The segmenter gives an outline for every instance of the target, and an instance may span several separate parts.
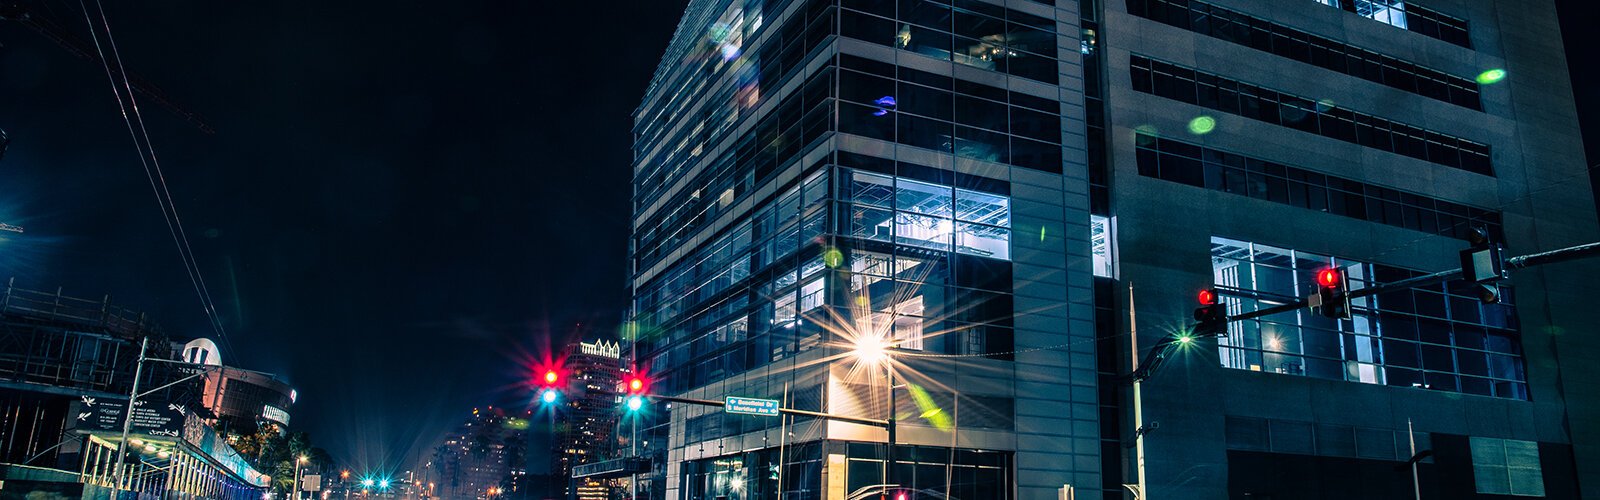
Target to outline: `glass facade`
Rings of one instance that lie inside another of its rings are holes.
[[[636,117],[633,262],[635,273],[632,336],[640,370],[651,375],[653,393],[674,394],[737,378],[757,368],[789,369],[806,352],[835,348],[846,334],[882,335],[901,351],[1009,360],[1014,349],[1013,204],[1007,176],[981,177],[905,160],[892,153],[858,154],[829,148],[828,139],[845,135],[913,147],[937,154],[1052,173],[1063,172],[1063,107],[1053,91],[1027,90],[1059,82],[1057,21],[977,0],[736,0],[693,3]],[[795,445],[779,460],[777,448],[682,463],[682,494],[695,498],[818,498],[825,446],[847,446],[830,441]],[[776,423],[689,411],[681,435],[668,432],[673,410],[657,404],[643,421],[645,452],[662,458],[648,483],[662,485],[665,449],[763,430]],[[1010,498],[1013,490],[1009,454],[940,449],[945,455],[974,456],[953,469],[958,497]],[[994,72],[1000,80],[958,78],[831,50],[839,36],[899,49],[901,57],[930,58]],[[970,409],[959,425],[1000,430],[1014,430],[1015,401],[1007,394],[960,394],[921,390],[930,402],[962,400],[986,412]],[[824,387],[797,378],[787,400],[790,407],[822,411]],[[946,483],[946,472],[924,474],[914,447],[906,447],[906,478],[916,484]],[[793,468],[781,486],[767,479],[780,461]],[[864,466],[855,462],[883,459],[849,452],[849,470]],[[1003,84],[1008,76],[1032,81],[1031,86]],[[921,412],[908,396],[906,412]]]
[[[840,132],[913,146],[969,158],[1015,165],[1053,173],[1061,173],[1061,108],[1059,102],[1020,92],[852,56],[841,56],[839,123]]]
[[[1462,285],[1453,283],[1407,289],[1354,299],[1351,320],[1336,320],[1302,309],[1251,320],[1230,322],[1226,336],[1218,341],[1221,365],[1228,368],[1527,400],[1528,395],[1521,343],[1511,288],[1502,288],[1501,302],[1486,305]],[[1214,280],[1231,316],[1294,301],[1311,289],[1315,272],[1332,266],[1344,269],[1351,280],[1351,290],[1403,280],[1423,273],[1217,237],[1211,238]]]
[[[1053,84],[1058,83],[1056,57],[1055,20],[1020,12],[977,0],[841,0],[840,28],[842,36],[914,52],[929,57]]]

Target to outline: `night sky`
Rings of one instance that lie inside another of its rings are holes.
[[[515,382],[525,376],[522,359],[585,329],[592,336],[613,333],[625,310],[632,114],[684,8],[683,0],[649,0],[598,12],[590,2],[367,2],[112,2],[105,5],[125,65],[210,122],[218,133],[209,137],[155,104],[141,100],[158,156],[234,349],[223,348],[227,364],[280,373],[300,389],[292,425],[354,467],[401,467],[477,405],[528,401]],[[82,60],[14,22],[0,22],[0,124],[13,141],[0,166],[0,221],[27,227],[27,233],[0,245],[0,278],[16,276],[17,286],[99,298],[148,312],[175,337],[213,336],[158,209],[100,65]],[[88,28],[76,1],[25,2],[88,41]]]
[[[644,0],[598,10],[593,2],[369,2],[115,2],[105,6],[125,64],[205,118],[218,132],[208,136],[147,100],[142,102],[155,146],[199,261],[231,337],[228,364],[280,373],[301,390],[292,423],[353,468],[402,467],[477,404],[522,404],[530,395],[516,389],[526,359],[583,331],[593,337],[611,333],[625,310],[631,118],[686,0]],[[15,23],[0,22],[0,124],[13,141],[0,166],[0,221],[25,226],[28,233],[0,244],[0,279],[15,275],[18,286],[93,298],[110,294],[114,303],[149,312],[176,337],[213,336],[154,201],[100,65],[76,57]],[[1593,5],[1582,0],[1563,0],[1584,29],[1567,31],[1580,102],[1592,131],[1599,126]],[[88,40],[84,17],[76,2],[51,0],[26,3]]]

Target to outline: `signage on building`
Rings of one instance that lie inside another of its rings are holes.
[[[608,342],[601,340],[592,344],[580,342],[580,349],[583,354],[610,358],[615,359],[620,359],[620,342]]]
[[[184,425],[186,408],[180,405],[156,399],[145,398],[137,401],[133,413],[129,429],[130,435],[142,435],[175,438],[180,436]],[[118,398],[106,398],[87,395],[82,395],[76,403],[77,408],[74,414],[75,428],[81,431],[121,433],[127,408],[127,400]]]
[[[777,400],[738,397],[728,396],[725,400],[725,411],[729,413],[768,416],[776,416],[780,415],[779,404]]]
[[[261,417],[279,423],[285,426],[289,425],[290,416],[288,412],[282,409],[269,405],[264,405]]]

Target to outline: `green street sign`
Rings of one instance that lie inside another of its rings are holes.
[[[729,413],[768,416],[780,416],[779,404],[777,400],[738,397],[728,396],[725,400],[724,410]]]

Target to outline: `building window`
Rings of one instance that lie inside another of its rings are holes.
[[[1415,4],[1408,4],[1401,0],[1312,0],[1318,3],[1352,12],[1365,17],[1420,34],[1471,49],[1468,35],[1468,28],[1465,20],[1423,8]]]
[[[1390,152],[1483,175],[1493,175],[1488,145],[1341,108],[1326,101],[1297,96],[1194,69],[1133,54],[1130,66],[1134,90],[1379,150]]]
[[[1513,303],[1482,304],[1467,289],[1441,284],[1384,293],[1352,300],[1352,319],[1338,321],[1301,309],[1250,320],[1230,322],[1226,336],[1218,341],[1221,365],[1229,368],[1527,400],[1526,377]],[[1291,302],[1309,291],[1314,273],[1332,265],[1346,270],[1354,289],[1411,278],[1421,273],[1387,266],[1370,264],[1214,236],[1211,241],[1214,281],[1231,316]]]
[[[1375,20],[1403,29],[1407,28],[1405,4],[1402,0],[1353,0],[1357,14]]]
[[[1422,195],[1387,188],[1172,139],[1139,133],[1136,138],[1138,172],[1144,176],[1290,205],[1331,214],[1465,240],[1473,227],[1483,227],[1498,239],[1502,231],[1502,215],[1497,211],[1467,206]]]
[[[1478,85],[1473,79],[1449,74],[1360,47],[1286,26],[1264,19],[1196,0],[1179,2],[1175,0],[1129,0],[1128,9],[1131,14],[1268,53],[1431,98],[1476,110],[1482,110]],[[1202,92],[1215,95],[1216,89],[1202,84]],[[1208,101],[1216,98],[1207,94]]]
[[[1537,442],[1494,438],[1470,437],[1470,447],[1476,491],[1481,494],[1491,494],[1541,497],[1545,495]]]
[[[1096,215],[1090,215],[1090,237],[1093,273],[1095,277],[1113,278],[1112,251],[1112,244],[1113,238],[1111,228],[1111,221],[1108,217]]]
[[[1009,260],[1010,226],[1009,197],[879,174],[841,169],[841,179],[849,179],[840,191],[846,195],[848,220],[841,224],[841,233],[847,236],[1004,260]]]
[[[799,306],[801,313],[812,310],[822,305],[823,301],[824,286],[824,282],[821,278],[804,284],[800,289]]]

